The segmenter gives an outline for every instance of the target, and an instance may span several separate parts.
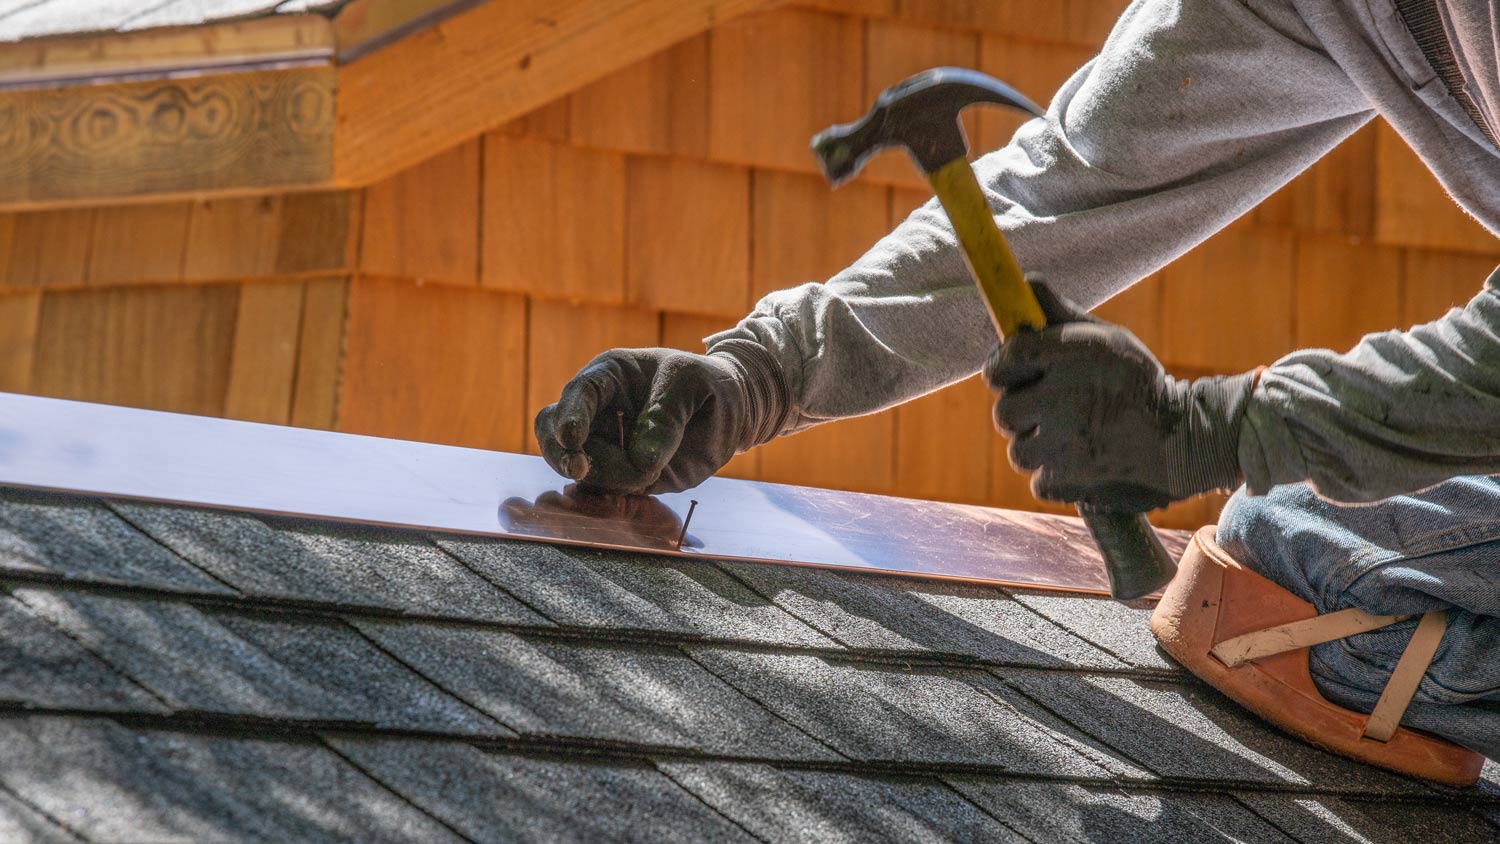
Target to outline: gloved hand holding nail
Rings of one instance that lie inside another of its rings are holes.
[[[1236,487],[1241,475],[1237,454],[1240,426],[1256,373],[1185,380],[1170,377],[1147,347],[1127,329],[1089,315],[1038,281],[1031,284],[1048,322],[1044,329],[1018,331],[994,349],[982,373],[996,395],[994,425],[1010,439],[1009,458],[1017,469],[1034,472],[1032,486],[1037,497],[1117,511],[1142,512],[1210,490]]]
[[[535,432],[544,457],[551,467],[587,490],[615,493],[668,493],[695,487],[711,476],[739,452],[770,438],[774,402],[761,395],[755,384],[747,383],[746,368],[758,365],[753,359],[748,361],[731,346],[703,355],[663,348],[617,349],[598,355],[565,385],[559,401],[540,410],[535,420]]]

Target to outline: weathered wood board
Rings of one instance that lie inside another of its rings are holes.
[[[227,190],[258,190],[326,184],[331,176],[334,121],[334,69],[329,65],[78,87],[0,91],[0,204],[16,208],[72,200],[92,201]]]

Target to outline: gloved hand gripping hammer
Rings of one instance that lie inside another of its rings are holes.
[[[956,68],[936,68],[914,76],[882,92],[871,111],[855,123],[836,125],[816,135],[811,146],[827,177],[835,186],[853,176],[871,154],[885,147],[903,146],[932,186],[954,228],[1000,339],[1024,327],[1039,329],[1045,326],[1045,316],[996,224],[990,208],[967,159],[967,144],[958,116],[963,107],[984,102],[1014,107],[1040,117],[1041,110],[1014,89],[982,73]],[[1094,538],[1107,568],[1112,596],[1121,600],[1141,597],[1170,581],[1176,567],[1143,514],[1098,511],[1079,505],[1079,512]]]

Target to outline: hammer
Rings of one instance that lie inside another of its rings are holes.
[[[994,219],[990,207],[967,160],[968,145],[958,116],[962,109],[974,103],[992,103],[1016,108],[1038,117],[1044,112],[1010,86],[981,73],[958,68],[937,68],[917,74],[883,92],[866,115],[854,123],[835,125],[813,137],[811,147],[828,179],[835,187],[856,174],[870,155],[885,147],[902,146],[927,178],[952,224],[1000,340],[1023,328],[1041,329],[1046,319]],[[1174,563],[1142,513],[1101,511],[1079,504],[1078,511],[1100,549],[1114,599],[1125,600],[1141,597],[1169,582],[1175,572]]]

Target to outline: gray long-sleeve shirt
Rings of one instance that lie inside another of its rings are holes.
[[[1257,204],[1379,113],[1403,136],[1457,201],[1492,232],[1500,232],[1500,154],[1431,67],[1389,0],[1137,0],[1125,12],[1099,55],[1064,83],[1044,118],[1025,123],[1009,144],[975,162],[981,183],[1020,263],[1075,301],[1090,308],[1167,264]],[[1371,335],[1349,354],[1310,349],[1283,358],[1262,378],[1247,412],[1239,454],[1251,491],[1310,477],[1325,495],[1366,500],[1417,488],[1457,474],[1500,472],[1500,293],[1491,286],[1466,308],[1415,331]],[[709,338],[710,347],[730,339],[755,343],[770,353],[787,400],[784,434],[832,419],[878,411],[976,373],[996,339],[945,216],[930,202],[826,284],[808,284],[769,295],[734,329]],[[1462,32],[1450,40],[1466,73],[1494,61],[1466,44],[1493,43],[1499,17],[1495,3],[1450,0],[1445,21]],[[1498,87],[1492,83],[1471,93],[1482,99]]]

